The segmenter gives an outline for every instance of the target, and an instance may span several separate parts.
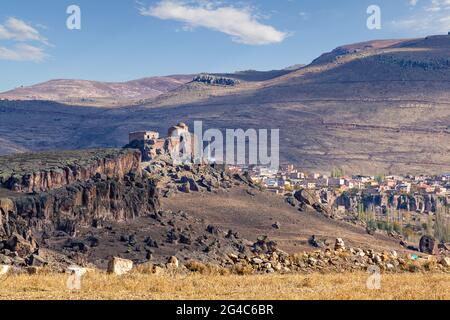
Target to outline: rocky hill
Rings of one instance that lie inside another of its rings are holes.
[[[81,80],[58,79],[27,87],[22,87],[6,92],[0,94],[0,99],[19,100],[44,100],[53,101],[70,104],[89,106],[116,107],[135,103],[138,101],[153,98],[170,91],[188,82],[192,81],[192,75],[175,75],[174,76],[145,78],[121,83],[115,83]]]
[[[169,158],[162,157],[145,164],[140,162],[140,154],[138,150],[102,149],[64,152],[51,152],[5,157],[0,157],[1,164],[9,166],[2,173],[2,185],[0,189],[0,264],[11,264],[17,267],[40,267],[47,265],[59,269],[73,263],[106,268],[109,259],[115,256],[130,259],[137,263],[165,263],[172,255],[184,263],[194,260],[225,266],[258,256],[277,252],[286,259],[291,254],[316,248],[310,241],[311,236],[333,244],[336,238],[343,238],[350,245],[368,249],[405,251],[396,240],[382,234],[368,235],[364,228],[333,220],[309,208],[300,210],[288,203],[281,197],[260,190],[245,175],[232,173],[223,167],[174,165]],[[259,264],[255,270],[263,267]]]
[[[448,58],[450,53],[450,36],[432,36],[422,39],[382,40],[344,46],[322,56],[309,65],[255,81],[242,80],[238,86],[213,86],[201,83],[186,84],[137,106],[109,109],[77,107],[44,102],[0,102],[0,113],[4,121],[0,127],[0,152],[7,153],[26,150],[67,149],[113,146],[118,148],[126,143],[128,132],[148,129],[163,132],[173,122],[182,121],[191,126],[193,120],[204,120],[204,128],[280,128],[280,146],[282,162],[290,162],[306,170],[316,170],[328,173],[334,168],[343,168],[344,172],[361,174],[446,173],[450,165],[450,67]]]

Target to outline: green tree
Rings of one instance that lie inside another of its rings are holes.
[[[446,242],[450,242],[450,220],[449,207],[446,205],[438,205],[436,213],[436,219],[434,227],[434,234],[436,238],[440,241]]]

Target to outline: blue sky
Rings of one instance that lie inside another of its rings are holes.
[[[2,0],[0,4],[0,92],[22,85],[29,85],[53,79],[67,78],[106,81],[124,81],[148,76],[206,72],[230,72],[249,69],[266,70],[281,68],[300,63],[308,63],[322,53],[344,44],[376,39],[415,37],[450,32],[450,0],[266,0],[262,1],[248,0],[233,1],[229,0],[113,0]],[[378,30],[369,30],[366,25],[368,5],[377,4],[381,9],[382,28]],[[78,5],[81,10],[81,30],[69,30],[66,26],[67,15],[66,10],[69,5]]]

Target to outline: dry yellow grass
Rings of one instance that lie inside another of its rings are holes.
[[[225,275],[164,275],[160,276],[136,273],[120,277],[95,272],[87,274],[83,277],[81,290],[74,292],[67,290],[66,285],[68,275],[59,274],[43,275],[24,275],[12,276],[0,279],[0,299],[71,299],[123,299],[144,300],[155,299],[160,300],[183,299],[253,299],[257,300],[276,299],[288,299],[292,300],[311,299],[372,299],[450,299],[450,276],[446,274],[392,274],[382,276],[380,290],[368,290],[366,284],[368,274],[363,273],[345,274],[279,275],[255,275],[247,276]]]

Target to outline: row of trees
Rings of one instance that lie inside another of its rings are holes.
[[[363,203],[358,206],[357,219],[365,223],[369,229],[377,230],[383,230],[389,232],[393,232],[394,231],[402,235],[408,240],[415,241],[423,235],[428,235],[433,236],[438,240],[444,242],[450,242],[450,206],[439,203],[435,215],[429,215],[426,222],[421,222],[419,218],[416,220],[412,219],[412,213],[389,207],[385,213],[377,213],[374,207],[364,208]]]

